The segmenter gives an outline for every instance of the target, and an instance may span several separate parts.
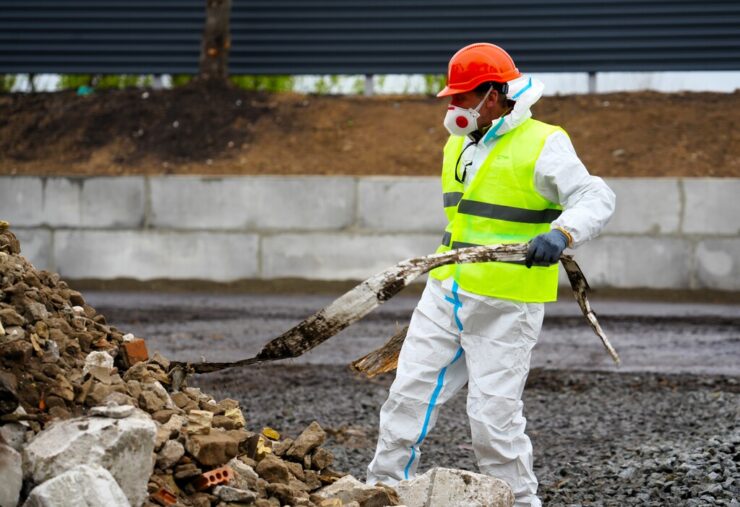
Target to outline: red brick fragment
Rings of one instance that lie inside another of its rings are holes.
[[[123,359],[126,367],[128,368],[140,362],[146,361],[148,358],[148,352],[144,339],[135,339],[131,341],[124,342],[122,347],[123,355]]]
[[[195,478],[192,484],[196,490],[201,491],[217,485],[229,482],[233,476],[233,470],[228,466],[223,466],[204,473]]]
[[[163,506],[173,505],[177,503],[177,497],[171,492],[165,488],[161,488],[156,492],[150,495],[151,500]]]

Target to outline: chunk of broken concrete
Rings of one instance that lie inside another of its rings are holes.
[[[18,340],[23,340],[26,334],[23,328],[18,326],[11,326],[5,328],[5,333],[3,337],[3,342],[10,342]]]
[[[217,496],[221,500],[225,502],[234,502],[251,503],[255,501],[257,497],[256,493],[252,492],[252,491],[240,489],[228,486],[218,485],[213,490],[213,494]]]
[[[48,319],[50,315],[46,307],[41,303],[32,301],[28,301],[26,308],[31,317],[33,321],[42,321]]]
[[[161,449],[158,454],[156,463],[159,468],[163,470],[166,470],[174,466],[183,456],[185,452],[184,446],[179,442],[175,440],[168,440]]]
[[[311,463],[313,468],[317,470],[322,470],[328,467],[333,463],[334,457],[332,453],[327,450],[323,448],[319,448],[315,450],[312,456]]]
[[[319,424],[315,421],[308,426],[294,442],[292,446],[286,451],[286,456],[292,459],[300,461],[304,459],[305,456],[316,448],[323,444],[326,438],[326,434]]]
[[[191,410],[188,414],[188,420],[186,430],[187,434],[208,434],[210,433],[213,417],[213,413],[205,410]]]
[[[23,458],[24,475],[30,478],[36,483],[41,483],[79,464],[100,465],[111,473],[132,505],[140,505],[146,497],[148,479],[153,470],[152,455],[156,430],[156,424],[143,412],[137,410],[125,419],[117,419],[98,417],[84,417],[55,423],[37,435],[24,448]]]
[[[256,471],[258,475],[270,483],[277,483],[288,484],[290,479],[290,472],[288,466],[279,458],[271,454],[268,454],[257,464]]]
[[[25,323],[25,319],[20,315],[12,308],[4,308],[0,310],[0,322],[2,322],[6,328],[13,326],[23,326]]]
[[[177,414],[173,414],[168,421],[158,428],[155,443],[155,449],[159,450],[169,439],[178,437],[187,420],[185,417]]]
[[[187,450],[201,464],[212,466],[221,465],[226,463],[238,454],[239,442],[238,440],[225,432],[215,430],[206,435],[198,434],[189,436],[186,445]]]
[[[123,419],[133,414],[135,410],[135,407],[128,405],[118,405],[110,404],[112,405],[107,405],[92,407],[90,410],[90,416],[106,417],[114,419]]]
[[[227,409],[224,413],[224,417],[225,417],[232,421],[234,428],[243,428],[246,426],[246,422],[242,412],[238,407]]]
[[[237,458],[234,458],[227,463],[234,472],[234,476],[231,481],[232,485],[239,489],[256,490],[259,477],[253,468]]]
[[[113,357],[106,352],[100,351],[93,351],[86,356],[83,371],[83,375],[89,374],[94,378],[106,384],[111,384],[111,374],[113,369],[114,363]]]
[[[367,485],[359,481],[351,475],[346,475],[332,484],[316,492],[317,496],[324,499],[339,498],[345,505],[355,501],[362,507],[371,507],[392,506],[399,505],[399,500],[395,491],[388,487]]]
[[[2,479],[0,482],[0,506],[15,507],[18,503],[23,480],[22,465],[22,459],[20,453],[8,445],[0,443],[0,476]]]
[[[141,408],[151,413],[167,408],[170,409],[175,406],[168,394],[159,381],[141,383],[142,391],[138,399]]]
[[[442,468],[433,468],[422,475],[411,480],[399,482],[395,487],[402,502],[410,507],[467,507],[473,505],[483,507],[512,507],[514,503],[514,495],[507,483],[494,477],[462,470]]]
[[[23,507],[77,507],[81,505],[115,507],[131,507],[129,500],[109,471],[100,466],[77,465],[73,468],[41,484],[32,490]],[[144,501],[142,497],[141,502],[134,504],[138,506]]]
[[[17,451],[21,452],[24,444],[28,428],[19,423],[6,423],[0,427],[0,441],[4,440],[7,444]],[[19,413],[17,409],[15,413]]]

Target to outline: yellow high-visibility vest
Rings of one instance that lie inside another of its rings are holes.
[[[465,136],[451,136],[445,146],[442,174],[443,202],[448,221],[442,243],[437,252],[468,246],[526,242],[534,237],[551,229],[551,222],[560,215],[562,207],[544,198],[534,188],[535,164],[548,136],[562,128],[530,119],[499,139],[466,190],[463,184],[456,180],[455,173],[466,140]],[[525,302],[548,302],[557,300],[558,265],[528,268],[522,263],[487,262],[483,263],[442,266],[429,274],[440,281],[452,277],[463,290],[482,295]]]

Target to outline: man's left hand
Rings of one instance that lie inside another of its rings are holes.
[[[557,262],[568,244],[568,239],[565,234],[555,228],[549,232],[538,235],[530,241],[524,264],[529,268],[533,265],[550,265]]]

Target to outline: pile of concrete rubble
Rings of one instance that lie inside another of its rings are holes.
[[[322,446],[327,434],[315,421],[294,439],[284,438],[272,427],[251,432],[236,399],[215,400],[200,390],[171,381],[168,360],[157,353],[150,355],[144,340],[116,329],[55,273],[37,270],[20,254],[20,244],[5,222],[0,221],[0,477],[0,507],[77,507],[81,505],[115,507],[195,506],[200,507],[255,506],[380,507],[404,504],[408,507],[452,507],[457,506],[510,507],[514,501],[510,488],[501,480],[464,471],[435,468],[414,480],[401,482],[396,490],[383,485],[370,486],[332,469],[333,455]]]
[[[109,507],[173,505],[202,507],[252,505],[260,507],[352,505],[366,507],[400,504],[392,488],[367,486],[332,469],[333,454],[321,447],[327,434],[315,421],[294,439],[282,437],[270,427],[251,432],[237,401],[229,399],[217,401],[197,388],[185,387],[174,393],[168,373],[169,360],[156,353],[150,356],[143,340],[115,329],[56,274],[37,270],[20,255],[20,244],[5,223],[0,223],[0,467],[3,479],[0,484],[0,506],[52,506],[105,505]]]

